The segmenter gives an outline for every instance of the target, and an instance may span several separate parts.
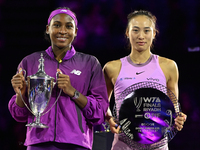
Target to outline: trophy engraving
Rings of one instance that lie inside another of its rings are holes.
[[[137,97],[134,98],[134,103],[136,107],[137,111],[136,109],[137,112],[142,111],[138,108],[140,108],[142,103],[142,99],[139,99],[138,104],[137,101]]]
[[[44,68],[44,60],[42,52],[41,54],[41,58],[37,61],[41,62],[39,64],[37,73],[33,75],[29,76],[27,76],[27,81],[26,81],[28,88],[27,87],[28,93],[28,101],[30,108],[28,106],[22,97],[21,92],[20,93],[22,100],[30,112],[36,117],[35,121],[26,125],[27,126],[31,127],[44,128],[48,128],[48,126],[40,122],[40,117],[50,111],[51,108],[54,106],[58,99],[61,93],[61,89],[56,101],[54,103],[50,108],[49,110],[46,110],[47,107],[49,103],[51,97],[51,93],[54,86],[55,85],[54,78],[46,74]],[[57,73],[59,73],[58,71],[56,74],[56,78],[57,77]],[[26,72],[24,69],[23,71],[26,73]]]
[[[178,107],[178,101],[173,93],[163,85],[153,82],[142,82],[140,83],[134,84],[129,87],[123,91],[116,101],[116,105],[114,106],[114,110],[113,114],[115,115],[116,121],[121,127],[121,130],[119,134],[119,139],[127,144],[130,148],[137,149],[153,149],[161,147],[173,139],[177,132],[178,132],[174,125],[175,125],[174,119],[180,112],[180,107]]]

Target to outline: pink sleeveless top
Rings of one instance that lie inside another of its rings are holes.
[[[148,60],[145,63],[141,64],[135,64],[131,61],[130,56],[126,56],[126,57],[120,59],[122,64],[121,67],[121,69],[115,84],[114,89],[114,94],[116,100],[120,94],[128,87],[134,84],[141,82],[147,81],[151,82],[155,82],[163,85],[166,86],[166,79],[164,74],[159,65],[158,58],[160,56],[152,54]]]
[[[159,84],[161,84],[166,87],[166,79],[164,74],[160,67],[158,59],[159,56],[157,55],[152,54],[148,60],[144,63],[142,64],[135,64],[131,61],[130,56],[126,56],[126,57],[120,59],[122,64],[121,67],[121,69],[115,84],[114,89],[115,102],[118,108],[121,102],[119,102],[117,101],[121,94],[124,90],[132,85],[140,82],[144,82],[146,81],[151,82],[155,82]],[[114,139],[111,150],[122,149],[131,150],[131,148],[126,145],[126,144],[119,140],[118,134],[115,134]],[[158,150],[168,150],[168,143],[161,148]]]

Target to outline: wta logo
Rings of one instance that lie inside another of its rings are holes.
[[[134,98],[134,104],[136,107],[136,111],[138,112],[142,111],[138,108],[140,108],[142,103],[142,99],[140,97],[139,101],[137,98],[138,97]]]
[[[137,112],[141,111],[140,108],[143,102],[143,107],[149,107],[147,108],[151,107],[149,108],[156,107],[161,107],[160,103],[161,101],[159,97],[140,97],[139,100],[136,96],[134,99],[134,104],[136,108],[136,109]]]

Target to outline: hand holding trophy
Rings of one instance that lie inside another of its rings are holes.
[[[52,107],[56,104],[57,101],[60,96],[62,90],[61,89],[59,95],[57,98],[55,102],[50,108],[49,110],[46,110],[46,106],[47,107],[51,97],[51,93],[53,88],[56,83],[55,81],[54,83],[54,78],[46,74],[44,68],[44,60],[43,55],[41,52],[41,57],[39,60],[40,64],[39,64],[37,73],[33,75],[29,76],[27,76],[27,81],[26,81],[28,93],[28,102],[29,106],[26,103],[23,98],[20,90],[19,89],[19,93],[24,104],[27,108],[36,118],[37,119],[33,122],[26,125],[27,126],[41,128],[48,128],[48,126],[40,122],[40,117],[50,111]],[[19,71],[23,71],[24,72],[24,76],[26,76],[26,71],[22,69]],[[58,73],[62,73],[58,70],[57,69],[56,78]]]
[[[177,116],[181,114],[180,106],[177,99],[173,93],[163,85],[153,82],[143,82],[134,84],[123,91],[120,96],[117,100],[117,103],[114,112],[115,117],[118,123],[121,127],[121,132],[118,137],[132,148],[143,149],[152,149],[159,148],[171,141],[178,131],[175,127],[175,123],[174,120]]]

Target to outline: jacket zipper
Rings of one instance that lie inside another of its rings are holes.
[[[79,127],[82,133],[84,133],[84,131],[82,125],[82,117],[80,111],[80,110],[76,104],[76,108],[77,114]],[[56,118],[57,112],[57,102],[55,105],[55,121],[54,136],[54,140],[53,140],[55,143],[56,135],[56,122],[57,116]],[[58,92],[58,86],[56,86],[56,98],[57,100]],[[57,67],[59,70],[59,65],[62,61],[63,60],[58,60],[60,61],[56,61],[58,62]]]
[[[57,114],[57,102],[55,105],[55,122],[54,135],[54,140],[53,140],[55,143],[56,135],[56,122],[57,116],[56,118]],[[58,86],[56,84],[56,97],[55,101],[57,99],[58,93]],[[62,63],[58,61],[57,67],[59,70],[59,63]]]

